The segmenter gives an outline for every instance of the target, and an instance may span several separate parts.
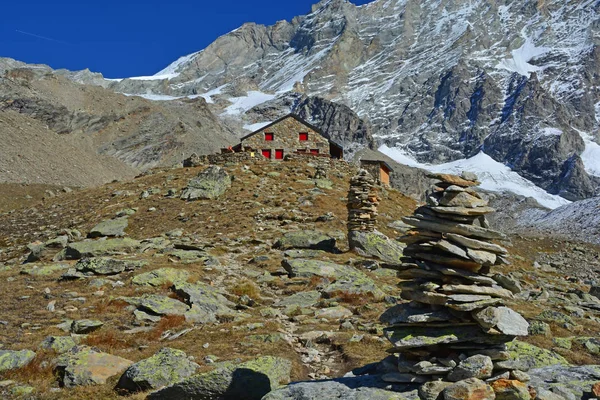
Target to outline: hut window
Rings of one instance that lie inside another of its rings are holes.
[[[262,151],[262,155],[266,158],[270,159],[271,157],[271,150],[269,149],[263,149]]]
[[[284,150],[282,149],[276,149],[275,152],[275,159],[283,159],[284,157]]]
[[[308,132],[300,132],[299,135],[299,141],[307,141],[308,139]]]
[[[319,149],[311,149],[310,152],[312,154],[319,154]]]
[[[272,133],[265,133],[265,141],[273,141],[274,139],[274,134]]]

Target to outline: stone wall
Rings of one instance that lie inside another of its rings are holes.
[[[282,149],[284,152],[283,156],[289,155],[295,153],[299,150],[304,150],[308,152],[312,149],[317,149],[320,154],[330,155],[329,140],[291,116],[284,119],[276,124],[264,129],[242,141],[242,148],[249,147],[256,150],[260,157],[262,149],[270,149],[272,154],[272,159],[275,159],[275,150]],[[304,132],[308,133],[308,140],[304,141],[299,140],[299,132]],[[272,133],[274,137],[272,141],[265,141],[265,133]]]

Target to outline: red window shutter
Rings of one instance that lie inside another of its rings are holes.
[[[265,133],[265,141],[273,141],[274,139],[274,134],[272,133]]]
[[[319,154],[319,149],[311,149],[310,152],[312,154]]]
[[[266,158],[270,159],[271,157],[271,150],[269,149],[263,149],[262,151],[262,155]]]
[[[276,149],[275,152],[275,159],[283,159],[284,155],[284,150],[282,149]]]
[[[306,132],[300,132],[299,135],[299,140],[302,141],[307,141],[308,139],[308,133]]]

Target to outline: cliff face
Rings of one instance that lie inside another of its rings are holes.
[[[566,3],[560,0],[491,2],[480,0],[465,2],[448,1],[380,0],[359,7],[344,0],[328,0],[316,4],[309,14],[268,26],[249,23],[219,38],[204,50],[181,58],[149,80],[131,79],[109,83],[113,90],[129,93],[181,96],[218,94],[223,99],[245,97],[250,91],[267,93],[272,97],[288,96],[291,91],[349,106],[361,119],[369,120],[376,143],[400,148],[421,162],[438,163],[474,156],[480,149],[550,192],[574,199],[591,196],[599,181],[589,173],[600,174],[591,160],[581,155],[598,141],[598,121],[600,115],[598,31],[600,0],[579,0]]]

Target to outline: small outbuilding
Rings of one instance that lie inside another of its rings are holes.
[[[339,159],[343,158],[343,148],[339,145],[327,138],[321,130],[294,114],[289,114],[246,136],[241,139],[241,143],[233,148],[234,152],[247,151],[256,152],[270,160],[283,160],[286,155],[291,154],[304,154],[318,156],[324,156]]]
[[[382,160],[374,159],[369,159],[361,158],[360,163],[361,167],[369,172],[376,180],[380,184],[390,186],[390,180],[392,169],[388,163]]]

